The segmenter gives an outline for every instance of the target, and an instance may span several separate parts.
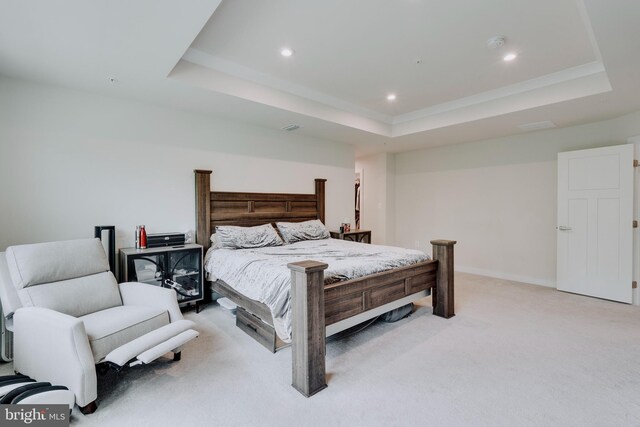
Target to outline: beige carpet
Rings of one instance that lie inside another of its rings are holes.
[[[411,317],[395,324],[377,323],[357,335],[327,344],[328,389],[307,400],[290,387],[290,352],[287,348],[274,356],[234,326],[234,318],[215,304],[198,314],[188,312],[187,317],[197,322],[202,336],[184,350],[182,362],[173,363],[166,358],[150,366],[134,368],[100,378],[98,412],[86,417],[75,411],[71,424],[86,426],[297,426],[494,425],[586,425],[607,426],[640,425],[640,308],[559,292],[552,289],[465,274],[456,275],[456,316],[448,321],[431,315],[430,298],[425,299]],[[10,363],[0,367],[3,374],[11,371]]]

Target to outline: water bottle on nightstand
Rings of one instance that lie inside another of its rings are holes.
[[[146,232],[145,227],[146,226],[142,225],[140,227],[140,249],[146,249],[147,247],[147,236]]]

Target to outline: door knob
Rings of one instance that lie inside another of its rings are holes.
[[[571,231],[572,229],[571,227],[565,226],[557,226],[558,230],[563,231]]]

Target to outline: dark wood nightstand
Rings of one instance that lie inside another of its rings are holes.
[[[341,233],[338,231],[331,231],[330,234],[332,238],[346,240],[363,243],[371,243],[371,230],[364,230],[360,229],[358,230],[352,230],[348,232]]]
[[[120,250],[120,282],[134,281],[167,288],[172,288],[176,291],[179,305],[184,305],[192,303],[196,303],[196,313],[200,308],[200,301],[204,298],[203,285],[203,270],[202,266],[203,246],[194,244],[187,244],[178,246],[166,246],[146,249],[124,248]]]

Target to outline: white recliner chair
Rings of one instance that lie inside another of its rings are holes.
[[[169,352],[174,352],[174,360],[179,360],[181,346],[198,336],[192,321],[183,319],[174,290],[133,282],[118,284],[110,270],[107,257],[99,239],[84,239],[8,247],[5,256],[0,256],[0,296],[8,328],[14,332],[14,370],[37,380],[65,386],[74,392],[77,403],[83,413],[91,413],[96,410],[97,386],[96,365],[112,367],[118,369],[127,365],[146,364]]]

